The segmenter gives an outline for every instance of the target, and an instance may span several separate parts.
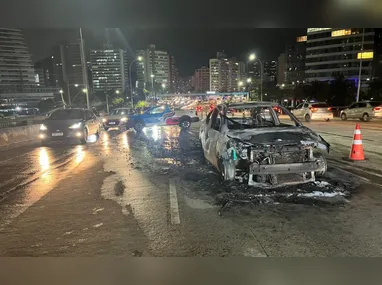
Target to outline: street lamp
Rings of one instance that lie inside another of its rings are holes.
[[[82,90],[83,93],[87,93],[87,89],[85,88],[83,89]]]
[[[243,86],[244,82],[243,84],[243,81],[239,81],[238,84],[239,87]]]
[[[249,55],[249,61],[251,61],[258,60],[260,64],[261,69],[260,88],[261,97],[260,99],[262,102],[263,98],[263,64],[262,62],[259,58],[255,57],[257,56],[253,53]]]
[[[80,86],[78,84],[74,84],[75,88],[76,87]]]
[[[132,88],[131,71],[131,67],[134,62],[138,61],[142,61],[144,59],[140,56],[139,56],[131,62],[129,66],[129,80],[130,88],[131,102],[132,108],[134,107],[133,94]]]
[[[120,91],[118,90],[115,91],[116,94],[120,94]]]

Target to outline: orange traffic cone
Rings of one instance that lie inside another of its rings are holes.
[[[357,160],[357,161],[361,160],[365,160],[364,152],[363,148],[361,131],[360,129],[360,125],[361,124],[357,123],[354,131],[354,135],[351,152],[349,158],[351,160]]]

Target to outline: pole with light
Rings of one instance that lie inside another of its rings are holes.
[[[134,107],[133,94],[132,86],[131,71],[132,64],[137,61],[139,61],[139,62],[143,60],[144,59],[140,56],[139,56],[131,62],[129,66],[129,80],[130,90],[131,102],[132,108]]]
[[[151,74],[150,76],[151,78],[152,88],[151,92],[153,97],[154,97],[154,74]]]
[[[66,108],[66,104],[64,100],[63,93],[64,93],[63,90],[59,90],[59,94],[60,93],[64,108]]]
[[[360,93],[361,83],[362,68],[363,56],[364,37],[365,32],[365,28],[363,28],[362,33],[362,39],[360,55],[360,62],[359,69],[358,80],[357,89],[356,102],[359,102]]]
[[[260,92],[261,96],[260,97],[260,101],[264,100],[263,99],[263,65],[262,61],[258,58],[257,59],[256,55],[253,53],[249,55],[249,61],[252,61],[257,60],[260,64],[261,71],[260,86]]]

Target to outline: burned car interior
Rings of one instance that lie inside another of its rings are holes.
[[[329,151],[330,145],[314,132],[300,123],[288,110],[276,104],[284,114],[281,119],[274,110],[275,103],[246,103],[233,105],[220,105],[210,112],[206,119],[205,124],[201,126],[200,137],[205,157],[220,171],[224,180],[235,180],[246,182],[250,185],[270,188],[287,185],[311,182],[315,181],[316,176],[322,175],[326,172],[327,166],[325,158],[321,152],[323,150]]]

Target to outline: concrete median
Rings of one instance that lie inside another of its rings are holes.
[[[9,146],[13,144],[21,143],[36,140],[39,132],[39,130],[40,125],[36,124],[34,125],[15,127],[0,129],[0,147]]]

